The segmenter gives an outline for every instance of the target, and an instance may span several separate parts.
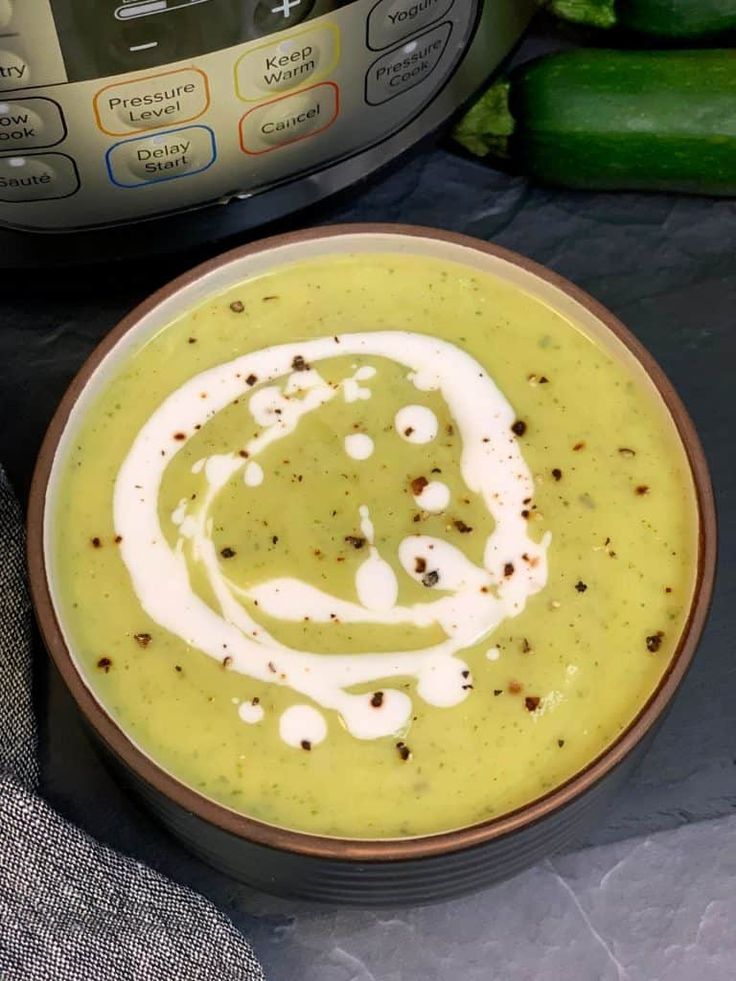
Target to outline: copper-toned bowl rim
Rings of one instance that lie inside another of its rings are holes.
[[[582,290],[546,268],[518,254],[467,236],[442,230],[385,223],[336,225],[279,235],[231,250],[184,273],[134,308],[93,351],[68,388],[50,424],[39,454],[31,486],[28,515],[28,560],[32,598],[43,639],[75,701],[101,740],[142,780],[187,811],[214,826],[237,837],[286,852],[332,860],[375,862],[429,858],[481,845],[532,825],[578,798],[614,769],[637,745],[665,711],[689,667],[705,623],[713,588],[716,558],[716,510],[705,456],[691,419],[667,377],[652,356],[616,317]],[[582,770],[554,790],[513,811],[494,819],[455,830],[416,838],[371,840],[328,837],[280,828],[242,815],[204,796],[168,773],[140,750],[102,707],[80,676],[68,650],[54,610],[47,574],[44,544],[44,519],[46,492],[55,454],[72,408],[95,370],[114,345],[160,302],[214,270],[235,260],[283,246],[360,234],[401,236],[435,240],[485,253],[520,267],[562,291],[593,314],[633,353],[659,391],[679,433],[693,474],[699,517],[698,567],[693,601],[679,644],[659,685],[632,722],[612,744]]]

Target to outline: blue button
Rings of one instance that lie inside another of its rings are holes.
[[[207,126],[195,125],[122,141],[114,145],[107,151],[106,162],[110,180],[118,186],[132,188],[195,175],[208,169],[215,162],[217,154],[214,132]]]

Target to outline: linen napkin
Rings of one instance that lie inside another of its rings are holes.
[[[0,980],[11,981],[263,981],[264,975],[249,944],[211,904],[189,889],[177,885],[139,863],[100,844],[62,818],[38,796],[37,736],[32,703],[31,611],[25,578],[23,525],[20,510],[0,466]]]

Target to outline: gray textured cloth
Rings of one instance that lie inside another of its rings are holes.
[[[25,579],[21,513],[0,467],[0,980],[5,981],[204,981],[263,981],[263,973],[250,947],[224,916],[198,894],[171,882],[141,864],[99,844],[54,812],[37,794],[36,730],[31,696],[31,613]]]

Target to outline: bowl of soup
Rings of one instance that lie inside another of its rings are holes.
[[[715,515],[707,468],[696,433],[676,393],[650,355],[612,315],[573,285],[522,257],[465,236],[418,228],[355,225],[294,233],[237,249],[193,270],[143,302],[100,344],[65,394],[39,455],[29,511],[29,563],[35,608],[46,645],[107,759],[176,836],[210,864],[257,887],[293,897],[363,905],[424,902],[472,890],[515,872],[570,843],[601,814],[642,753],[689,667],[710,602],[715,556]]]

